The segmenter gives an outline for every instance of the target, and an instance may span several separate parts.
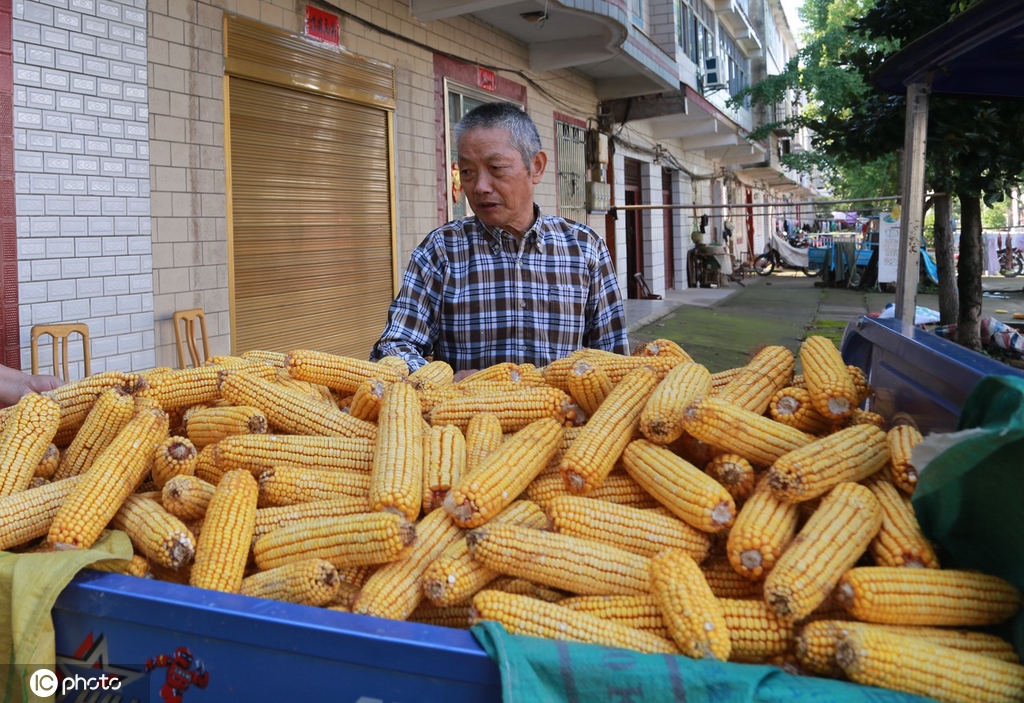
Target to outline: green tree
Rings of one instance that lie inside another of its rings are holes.
[[[912,0],[807,0],[801,15],[809,29],[806,46],[782,74],[751,87],[750,96],[756,103],[775,103],[791,88],[807,95],[810,108],[793,119],[794,126],[811,129],[814,155],[805,157],[805,163],[815,163],[827,177],[838,178],[853,164],[874,164],[883,156],[896,154],[903,146],[906,96],[882,93],[869,80],[887,56],[959,13],[967,3],[923,2]],[[956,279],[958,342],[973,349],[980,349],[981,274],[982,270],[981,225],[982,203],[998,202],[1019,180],[1024,170],[1024,150],[1006,149],[1005,145],[1024,142],[1024,113],[1016,102],[931,96],[926,179],[929,190],[958,197],[961,214],[960,258]],[[953,281],[950,202],[934,201],[937,209],[935,232],[940,281]]]

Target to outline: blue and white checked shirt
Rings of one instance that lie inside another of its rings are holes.
[[[485,368],[499,362],[531,363],[541,367],[584,346],[626,354],[630,353],[623,304],[609,253],[603,241],[591,228],[559,217],[543,215],[535,205],[536,221],[519,242],[509,233],[484,225],[475,216],[453,221],[431,232],[413,252],[399,293],[390,306],[386,327],[369,355],[373,361],[389,355],[402,357],[413,371],[426,363],[426,356],[449,363],[456,370]]]

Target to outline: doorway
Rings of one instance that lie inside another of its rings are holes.
[[[642,216],[640,210],[634,210],[626,209],[625,214],[625,233],[628,294],[628,299],[641,299],[643,295],[640,289],[640,283],[636,279],[636,273],[643,273],[643,264],[644,258]],[[626,159],[624,166],[624,192],[625,206],[642,204],[641,182],[640,175],[640,161]]]

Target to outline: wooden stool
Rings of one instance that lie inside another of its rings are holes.
[[[69,336],[74,333],[80,333],[83,345],[83,354],[84,376],[91,376],[89,335],[88,326],[84,323],[65,323],[61,324],[44,324],[34,325],[31,329],[31,374],[39,374],[38,343],[39,337],[47,334],[52,337],[53,353],[53,369],[54,375],[61,376],[64,381],[69,381]]]
[[[203,308],[175,311],[172,316],[173,321],[179,368],[187,368],[184,349],[187,346],[192,366],[199,367],[210,355],[208,337]],[[198,319],[203,349],[203,354],[200,358],[197,346],[195,323]]]

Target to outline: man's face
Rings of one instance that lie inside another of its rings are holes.
[[[546,162],[546,156],[542,151],[532,159],[529,170],[524,164],[520,153],[510,146],[508,132],[499,128],[469,130],[463,135],[458,145],[458,164],[462,186],[472,210],[485,225],[521,234],[533,224],[534,188],[541,180]]]

